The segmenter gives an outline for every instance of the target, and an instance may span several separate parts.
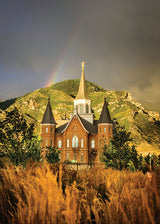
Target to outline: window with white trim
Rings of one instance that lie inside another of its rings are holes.
[[[62,141],[60,140],[58,140],[58,148],[62,148]]]
[[[81,148],[83,148],[83,139],[81,139]]]
[[[81,153],[81,162],[83,162],[83,153]]]
[[[84,105],[82,104],[80,104],[80,112],[81,114],[84,113]]]
[[[89,105],[87,103],[86,108],[86,113],[89,113]]]
[[[104,127],[104,132],[106,132],[106,127]]]
[[[72,147],[78,147],[78,138],[75,134],[75,136],[73,136],[72,141]]]
[[[67,148],[69,148],[69,139],[67,139]]]
[[[95,148],[95,140],[93,138],[91,141],[91,148]]]

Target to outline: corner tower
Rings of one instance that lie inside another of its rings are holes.
[[[48,98],[48,103],[42,120],[41,125],[41,132],[42,144],[42,148],[45,148],[47,146],[53,146],[51,147],[55,146],[55,135],[56,123],[53,115],[51,106],[50,102],[50,98]]]
[[[91,101],[88,95],[87,88],[86,89],[86,84],[84,72],[84,62],[82,62],[82,70],[80,82],[79,89],[76,97],[74,101],[74,110],[77,111],[78,114],[83,118],[93,124],[93,113],[91,111]]]
[[[110,139],[113,137],[113,121],[111,119],[108,107],[108,103],[106,102],[106,98],[104,98],[104,102],[102,110],[99,121],[98,122],[98,134],[99,146],[100,150],[104,145],[105,143],[108,147]]]

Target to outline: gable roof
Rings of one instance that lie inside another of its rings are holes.
[[[48,102],[43,118],[41,124],[56,124],[52,111],[52,109],[50,103],[50,98],[48,98]]]
[[[97,133],[98,129],[98,121],[94,121],[94,124],[93,124],[82,118],[79,114],[76,113],[74,114],[73,115],[69,122],[65,124],[60,126],[57,128],[56,129],[56,133],[63,133],[68,127],[70,123],[75,115],[77,116],[83,128],[88,134],[91,133]]]
[[[99,123],[113,123],[113,121],[111,119],[108,107],[107,108],[108,104],[106,101],[106,98],[104,98],[104,102],[101,114],[99,120],[98,124]]]
[[[75,115],[77,117],[81,124],[84,130],[88,133],[90,133],[88,131],[83,124],[80,118],[80,117],[76,111],[71,118],[70,120],[65,127],[61,132],[62,133],[66,130],[74,117]]]
[[[77,94],[76,99],[90,99],[88,95],[87,89],[86,86],[85,78],[84,71],[84,62],[82,62],[82,72],[80,82],[79,89]]]

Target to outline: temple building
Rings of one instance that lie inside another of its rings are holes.
[[[82,71],[79,88],[76,98],[74,100],[74,110],[69,122],[56,128],[57,123],[54,118],[50,102],[50,99],[48,99],[48,103],[41,123],[41,129],[42,147],[44,148],[47,146],[52,146],[60,150],[60,158],[61,162],[68,161],[76,161],[79,163],[88,163],[93,162],[97,163],[100,162],[100,157],[104,144],[108,145],[111,138],[113,134],[113,122],[111,119],[107,103],[105,97],[99,120],[94,120],[94,115],[91,108],[91,99],[89,98],[86,86],[84,71],[84,62],[82,62]]]

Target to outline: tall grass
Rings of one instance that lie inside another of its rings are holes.
[[[46,163],[43,164],[37,163],[28,164],[25,170],[16,171],[14,167],[10,164],[4,164],[0,171],[0,223],[14,223],[18,224],[27,223],[36,223],[40,224],[49,223],[65,223],[69,224],[76,223],[110,223],[108,224],[121,223],[159,223],[160,217],[160,170],[155,171],[152,175],[152,179],[148,179],[147,176],[140,172],[132,173],[128,171],[117,171],[110,169],[93,168],[89,171],[78,171],[80,172],[71,171],[61,166],[54,168]]]

